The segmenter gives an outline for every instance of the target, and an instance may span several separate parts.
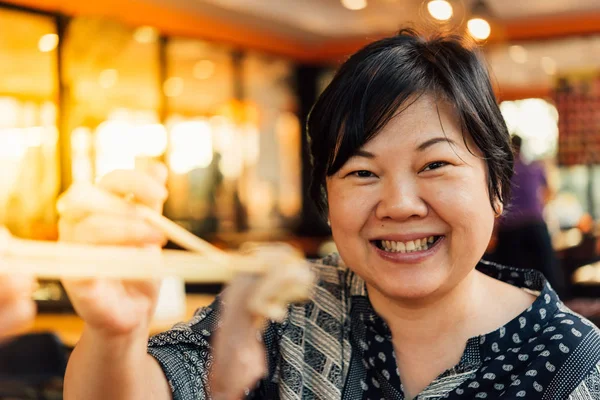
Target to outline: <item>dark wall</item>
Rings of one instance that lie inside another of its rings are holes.
[[[330,230],[326,222],[325,218],[321,216],[313,202],[309,196],[310,174],[311,169],[310,160],[306,130],[306,121],[309,113],[318,96],[318,85],[319,79],[324,70],[324,67],[309,65],[299,65],[296,71],[296,85],[300,108],[299,113],[302,126],[302,176],[303,198],[302,217],[295,233],[301,236],[306,236],[317,237],[330,235]]]

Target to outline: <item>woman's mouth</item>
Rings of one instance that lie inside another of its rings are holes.
[[[380,250],[390,253],[409,253],[425,251],[434,246],[444,237],[442,236],[431,236],[404,242],[387,240],[375,240],[371,242]]]

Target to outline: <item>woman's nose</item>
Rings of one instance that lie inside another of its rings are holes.
[[[381,198],[375,210],[375,214],[378,219],[391,219],[400,221],[412,218],[422,218],[426,216],[428,212],[428,207],[426,202],[420,196],[418,185],[414,182],[407,181],[403,182],[398,181],[385,183],[381,194]]]

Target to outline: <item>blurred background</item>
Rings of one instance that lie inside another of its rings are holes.
[[[72,182],[93,182],[113,169],[134,167],[136,160],[153,159],[164,161],[170,170],[166,216],[220,247],[233,249],[247,241],[285,241],[301,248],[311,258],[333,250],[328,228],[307,197],[309,167],[304,131],[305,117],[343,59],[369,42],[409,26],[425,31],[452,31],[479,41],[486,55],[502,111],[511,133],[523,138],[522,156],[525,162],[542,166],[548,179],[543,200],[544,216],[570,304],[591,318],[600,313],[600,269],[596,266],[600,253],[600,0],[231,0],[0,0],[0,225],[6,225],[15,236],[44,240],[57,239],[55,200]],[[41,311],[49,314],[71,310],[58,282],[43,282],[37,294]],[[187,285],[187,293],[214,293],[220,286]],[[56,320],[40,320],[37,330],[58,326]]]

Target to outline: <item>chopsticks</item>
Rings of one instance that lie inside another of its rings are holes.
[[[116,278],[132,280],[161,278],[168,276],[176,276],[190,282],[228,282],[237,272],[264,273],[265,266],[257,260],[223,252],[224,256],[220,262],[206,256],[179,250],[162,250],[154,248],[145,248],[48,242],[15,238],[3,228],[0,232],[0,273],[21,273],[32,274],[40,278],[52,279],[71,278]]]
[[[163,232],[170,240],[187,250],[203,254],[207,257],[222,262],[226,260],[231,256],[224,251],[196,236],[162,215],[148,207],[141,204],[134,204],[137,213],[147,221]]]
[[[263,251],[258,255],[244,255],[226,252],[199,238],[159,213],[144,205],[133,202],[133,198],[124,198],[108,193],[104,195],[114,196],[120,201],[128,201],[133,207],[133,211],[160,230],[172,241],[188,251],[118,246],[85,244],[61,242],[48,242],[15,238],[8,231],[0,226],[0,273],[26,273],[49,279],[74,278],[96,278],[145,279],[160,278],[168,276],[178,276],[189,282],[227,282],[237,273],[264,274],[272,265],[300,261],[304,262],[301,256],[289,248],[279,248]]]

